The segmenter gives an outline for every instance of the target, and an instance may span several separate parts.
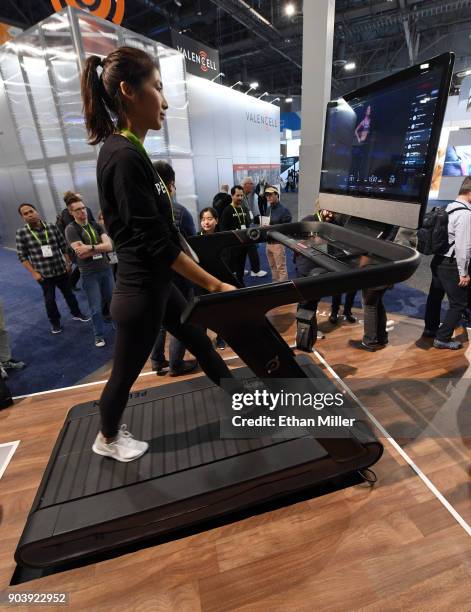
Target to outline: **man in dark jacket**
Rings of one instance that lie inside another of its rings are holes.
[[[265,222],[261,225],[277,225],[291,222],[292,216],[288,209],[279,202],[279,193],[277,187],[269,186],[265,190],[268,206],[267,212],[268,216],[263,218]],[[272,275],[273,282],[280,282],[288,280],[288,275],[286,263],[286,257],[284,245],[277,243],[270,243],[266,242],[266,252]]]

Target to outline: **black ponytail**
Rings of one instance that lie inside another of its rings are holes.
[[[102,141],[108,136],[114,132],[114,124],[103,98],[104,90],[97,71],[102,61],[100,57],[93,55],[87,59],[81,81],[81,88],[84,111],[85,123],[89,139],[89,144],[95,145]]]
[[[90,144],[95,145],[103,141],[118,129],[124,128],[126,124],[126,111],[119,84],[124,81],[134,87],[139,88],[143,81],[151,76],[157,66],[153,59],[142,50],[130,47],[120,47],[103,59],[95,55],[90,56],[86,61],[81,81],[81,88],[84,112],[85,122]],[[98,68],[102,66],[102,73],[98,73]]]

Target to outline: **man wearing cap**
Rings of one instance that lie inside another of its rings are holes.
[[[290,223],[292,220],[292,216],[288,209],[281,204],[279,200],[279,191],[275,186],[270,186],[265,189],[265,195],[267,199],[268,207],[267,213],[269,217],[262,217],[261,222],[262,225],[277,225],[285,223]],[[288,280],[288,276],[286,264],[286,258],[284,245],[277,243],[267,243],[266,248],[267,257],[272,273],[272,281],[279,282]]]

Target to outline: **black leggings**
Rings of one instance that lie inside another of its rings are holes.
[[[102,423],[101,432],[106,438],[112,438],[117,434],[121,417],[126,406],[130,389],[143,367],[152,349],[158,331],[162,325],[176,338],[185,344],[197,359],[206,375],[217,385],[224,378],[233,378],[224,361],[214,349],[210,340],[199,326],[180,323],[181,315],[187,304],[179,290],[170,282],[145,288],[135,288],[123,287],[118,281],[111,305],[111,314],[118,327],[114,352],[113,368],[109,379],[104,389],[99,403]]]

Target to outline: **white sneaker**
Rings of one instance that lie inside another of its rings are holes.
[[[139,458],[148,450],[149,446],[147,442],[135,440],[132,435],[127,429],[127,425],[123,424],[120,429],[116,440],[110,443],[106,443],[105,439],[100,432],[98,433],[92,449],[97,455],[107,456],[122,462],[129,462]]]
[[[244,275],[248,275],[249,274],[249,270],[245,269],[244,270]]]
[[[95,346],[98,347],[104,347],[106,344],[104,338],[100,337],[96,337],[95,340]]]
[[[268,274],[267,271],[263,270],[260,270],[260,271],[256,273],[252,271],[251,274],[251,276],[256,277],[263,277],[267,275]]]

